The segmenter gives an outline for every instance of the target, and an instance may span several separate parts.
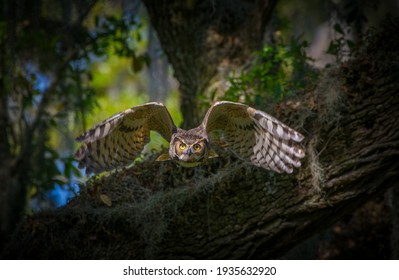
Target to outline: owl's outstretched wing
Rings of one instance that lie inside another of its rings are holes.
[[[304,138],[301,134],[287,126],[275,118],[266,113],[243,104],[225,101],[221,101],[215,103],[208,111],[202,124],[207,133],[217,130],[221,130],[225,137],[226,142],[235,154],[242,159],[250,162],[255,165],[280,173],[285,172],[292,173],[294,167],[301,167],[300,159],[304,157],[305,153],[298,145]]]
[[[153,130],[157,132],[169,142],[176,128],[168,111],[162,103],[151,102],[143,105],[137,106],[116,114],[105,120],[75,139],[83,143],[74,155],[79,162],[79,168],[86,168],[86,173],[98,173],[129,164],[141,153],[144,147],[150,140],[150,131]]]

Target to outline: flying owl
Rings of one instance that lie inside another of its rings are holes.
[[[202,164],[212,157],[218,156],[212,147],[221,142],[214,137],[212,132],[220,131],[228,146],[238,158],[257,166],[280,173],[293,173],[293,167],[301,167],[300,159],[306,155],[298,145],[304,138],[301,134],[266,113],[243,104],[225,101],[218,101],[213,104],[207,112],[203,121],[198,127],[188,130],[176,127],[167,109],[162,103],[152,102],[131,108],[110,117],[84,133],[75,140],[84,142],[74,155],[79,162],[79,168],[86,168],[86,173],[98,173],[127,165],[140,155],[144,147],[150,141],[150,130],[157,132],[170,143],[169,153],[161,156],[156,160],[172,160],[184,167],[193,167]]]

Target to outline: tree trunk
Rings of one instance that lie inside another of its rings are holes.
[[[15,137],[12,133],[8,113],[9,100],[15,87],[14,81],[15,71],[15,66],[16,24],[16,14],[17,4],[13,1],[4,1],[5,6],[0,17],[6,22],[4,32],[0,36],[4,36],[0,40],[0,129],[1,133],[0,140],[0,250],[5,246],[4,241],[7,240],[23,216],[26,204],[26,187],[23,183],[23,176],[18,176],[16,169],[16,161],[13,156],[10,147],[10,141],[16,141]]]
[[[398,185],[396,182],[389,191],[388,194],[389,203],[391,208],[391,225],[392,229],[391,230],[391,253],[392,259],[399,259],[399,190]]]
[[[208,166],[191,169],[178,168],[172,163],[146,161],[133,167],[91,181],[81,190],[81,194],[64,208],[30,217],[20,227],[4,256],[8,258],[90,258],[140,259],[144,258],[225,259],[277,258],[295,245],[319,231],[330,226],[345,214],[352,211],[367,200],[397,184],[399,165],[399,83],[397,78],[399,74],[399,21],[390,20],[385,23],[382,31],[367,38],[352,60],[338,67],[326,70],[319,80],[317,87],[300,97],[300,105],[293,107],[288,104],[279,104],[278,116],[306,135],[305,145],[308,156],[303,160],[304,166],[292,175],[279,175],[246,165],[227,157],[212,161]]]
[[[156,30],[162,46],[174,70],[174,74],[180,84],[181,102],[180,106],[183,117],[182,127],[187,129],[197,126],[201,120],[202,113],[199,108],[198,97],[205,92],[211,80],[217,73],[220,64],[241,65],[249,58],[253,51],[258,50],[262,45],[262,40],[265,26],[271,15],[277,0],[254,0],[248,1],[244,0],[234,1],[234,6],[230,0],[214,1],[198,1],[194,0],[182,1],[178,0],[170,1],[164,1],[144,0],[152,22]]]

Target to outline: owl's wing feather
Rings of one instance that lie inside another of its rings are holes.
[[[150,131],[153,130],[159,133],[165,140],[169,141],[176,128],[168,111],[162,103],[152,102],[143,105],[137,106],[116,114],[105,120],[84,133],[75,140],[83,142],[82,146],[76,151],[75,156],[79,163],[80,168],[86,167],[86,173],[98,173],[129,164],[141,153],[144,147],[150,140]]]
[[[298,145],[304,138],[301,134],[281,122],[275,118],[266,113],[243,104],[225,101],[218,101],[208,111],[202,124],[207,133],[217,130],[222,131],[231,150],[240,158],[257,166],[280,173],[284,172],[293,173],[293,167],[301,167],[300,159],[304,157],[305,153]]]

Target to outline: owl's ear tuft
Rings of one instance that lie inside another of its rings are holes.
[[[162,154],[155,160],[158,161],[164,161],[171,160],[170,155],[166,153]]]

